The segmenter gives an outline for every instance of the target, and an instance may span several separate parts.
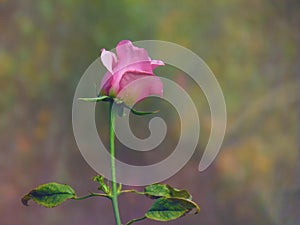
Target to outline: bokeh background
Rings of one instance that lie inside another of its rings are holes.
[[[89,190],[96,191],[96,185],[91,180],[95,173],[84,160],[77,147],[72,133],[71,114],[73,95],[78,82],[88,65],[98,57],[101,48],[112,49],[121,39],[140,40],[157,39],[174,42],[191,49],[205,60],[215,74],[223,90],[228,112],[228,123],[226,136],[220,153],[215,161],[206,171],[199,173],[197,167],[210,132],[210,112],[204,96],[184,74],[172,69],[157,71],[160,75],[172,78],[186,89],[200,95],[196,100],[201,122],[201,134],[197,151],[190,162],[178,173],[165,182],[181,188],[187,188],[201,207],[201,213],[195,216],[188,216],[165,224],[188,224],[231,225],[250,224],[295,225],[300,223],[300,136],[299,132],[300,116],[299,94],[300,86],[300,2],[296,0],[252,0],[217,0],[209,1],[187,0],[183,1],[171,0],[158,1],[124,0],[117,1],[109,0],[92,1],[68,0],[0,0],[0,199],[0,225],[30,225],[34,224],[53,225],[101,225],[114,224],[110,202],[104,199],[90,199],[80,202],[70,201],[56,208],[46,209],[32,203],[29,207],[23,206],[20,200],[30,189],[42,183],[53,181],[71,184],[79,195],[85,195]],[[124,221],[141,216],[152,202],[142,197],[129,194],[120,198],[121,215]],[[165,104],[162,111],[168,114],[169,133],[163,147],[177,144],[178,130],[178,117],[172,108]],[[118,156],[128,162],[141,160],[150,162],[167,156],[162,150],[156,155],[129,157],[119,143]],[[147,122],[132,116],[132,129],[142,137],[148,135]],[[98,127],[104,141],[107,124],[101,122]],[[106,115],[107,106],[103,105],[98,114]],[[152,221],[144,221],[139,224],[160,224]],[[151,102],[142,103],[151,110]]]

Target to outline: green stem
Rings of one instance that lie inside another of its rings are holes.
[[[109,196],[105,194],[91,193],[89,195],[80,197],[72,198],[75,200],[82,200],[93,197],[98,196],[102,197],[111,198]]]
[[[126,225],[129,225],[135,222],[136,222],[146,219],[146,217],[141,217],[143,218],[134,219],[129,221]]]
[[[145,193],[144,192],[140,192],[135,190],[122,190],[120,193],[120,194],[125,193],[133,193],[141,195],[145,195]]]
[[[115,123],[116,113],[113,109],[113,102],[110,102],[109,114],[110,114],[109,124],[110,134],[110,161],[111,165],[112,185],[111,189],[112,193],[111,192],[111,197],[114,213],[115,218],[116,222],[116,225],[122,225],[121,223],[118,205],[118,193],[116,179],[115,157],[114,138],[115,137],[114,132]]]

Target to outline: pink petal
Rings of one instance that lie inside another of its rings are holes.
[[[159,60],[151,60],[151,63],[152,69],[155,69],[156,67],[165,65],[163,61]]]
[[[125,68],[128,70],[134,69],[137,65],[141,65],[142,62],[143,66],[143,68],[142,66],[143,71],[147,72],[152,73],[151,61],[146,50],[142,48],[139,48],[133,45],[131,41],[127,40],[123,40],[117,45],[116,49],[118,60],[118,62],[115,68],[113,68],[115,73],[116,72]]]
[[[143,74],[152,74],[153,72],[153,65],[150,63],[152,62],[148,55],[147,51],[145,49],[134,46],[131,41],[127,40],[123,40],[117,45],[116,49],[118,60],[118,61],[115,67],[113,67],[114,77],[112,82],[112,86],[114,90],[114,92],[118,92],[120,89],[119,85],[120,81],[125,73],[130,72],[134,72],[138,73],[139,72]]]
[[[158,66],[164,65],[163,61],[157,60],[151,60],[146,50],[142,48],[139,48],[133,45],[131,41],[127,40],[123,40],[117,45],[116,50],[117,56],[113,53],[102,48],[101,58],[102,64],[106,67],[108,71],[103,78],[100,86],[101,90],[101,94],[105,94],[114,97],[120,92],[123,92],[119,95],[125,100],[124,96],[128,96],[132,101],[139,101],[146,97],[150,95],[162,95],[162,84],[159,78],[153,74],[153,70]],[[149,78],[150,76],[153,81],[153,85],[148,79],[149,82],[143,81],[145,77]],[[128,90],[127,86],[131,86],[132,90]],[[139,85],[133,85],[133,83],[139,83]],[[127,91],[123,91],[124,88]]]
[[[117,62],[117,58],[115,54],[113,52],[107,51],[104,49],[102,49],[101,56],[101,60],[103,65],[107,68],[108,72],[106,73],[102,79],[100,87],[100,93],[103,95],[109,95],[109,91],[112,85],[112,71]]]
[[[150,71],[147,69],[145,69],[145,65],[146,67],[150,65],[149,62],[139,62],[129,67],[125,67],[125,68],[119,71],[114,73],[112,83],[112,88],[113,88],[115,93],[119,92],[120,88],[121,89],[120,85],[121,81],[126,73],[133,73],[138,74],[137,76],[142,75],[140,74],[149,75],[154,75],[152,74],[152,70]]]
[[[112,82],[113,78],[112,74],[109,72],[107,72],[104,76],[101,82],[100,89],[100,93],[101,95],[105,95],[109,96],[109,92],[112,86]]]
[[[107,69],[109,72],[113,73],[113,68],[116,64],[117,62],[117,58],[115,54],[113,52],[107,51],[104,49],[102,49],[101,58],[101,60],[103,64]]]
[[[128,71],[130,72],[127,72],[123,75],[121,80],[120,81],[119,85],[120,91],[132,82],[138,79],[139,79],[149,76],[155,76],[152,74],[144,73],[132,71]]]
[[[127,105],[131,106],[137,102],[138,102],[149,96],[162,96],[163,92],[163,85],[159,77],[153,75],[145,74],[139,74],[130,72],[125,74],[124,75],[120,83],[120,90],[117,96],[117,98],[118,98],[124,101]]]

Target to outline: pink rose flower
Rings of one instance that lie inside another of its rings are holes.
[[[162,96],[163,92],[163,86],[161,80],[152,71],[157,67],[165,64],[159,60],[151,60],[146,50],[145,49],[134,46],[130,40],[124,40],[119,42],[116,48],[116,55],[112,52],[101,49],[101,61],[108,71],[103,77],[100,88],[101,89],[100,94],[112,97],[113,98],[117,98],[123,101],[128,105],[138,102],[149,96],[155,95],[158,96]]]

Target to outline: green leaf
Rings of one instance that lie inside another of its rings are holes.
[[[186,199],[191,200],[192,198],[191,194],[186,190],[180,190],[172,187],[168,185],[167,186],[170,192],[170,195],[171,197],[182,198]]]
[[[102,190],[104,193],[108,194],[110,193],[110,189],[108,185],[105,183],[104,178],[102,175],[98,175],[94,177],[93,176],[93,181],[98,182],[100,186],[99,185],[98,190]]]
[[[146,195],[147,196],[151,198],[167,197],[171,197],[170,194],[169,188],[164,184],[153,184],[149,185],[144,188],[144,192]]]
[[[143,115],[147,115],[154,114],[159,112],[159,110],[153,111],[138,111],[132,108],[130,109],[133,114],[141,116]]]
[[[158,221],[168,221],[176,219],[185,215],[189,213],[197,214],[200,210],[197,204],[192,201],[187,199],[177,198],[158,198],[151,207],[146,213],[145,216],[149,219],[155,220]]]
[[[31,191],[26,195],[22,198],[22,203],[27,206],[28,206],[28,201],[32,199],[32,200],[38,204],[48,208],[54,207],[59,205],[65,201],[69,199],[72,199],[76,197],[75,191],[69,186],[69,185],[52,182],[50,183],[44,184],[39,186],[35,189]]]
[[[189,192],[185,190],[181,190],[174,188],[169,185],[163,184],[153,184],[146,186],[144,190],[145,195],[151,198],[155,199],[161,197],[169,198],[173,197],[187,199],[192,199],[192,197]]]
[[[131,109],[130,110],[133,114],[141,116],[144,115],[154,114],[159,112],[159,110],[153,111],[139,111],[134,109],[130,107],[125,104],[124,103],[124,107],[129,108],[127,109]]]
[[[86,98],[81,98],[77,99],[80,100],[88,102],[95,102],[104,101],[112,98],[108,96],[98,96],[100,97]]]
[[[122,184],[120,182],[117,189],[117,193],[120,194],[122,191]]]

